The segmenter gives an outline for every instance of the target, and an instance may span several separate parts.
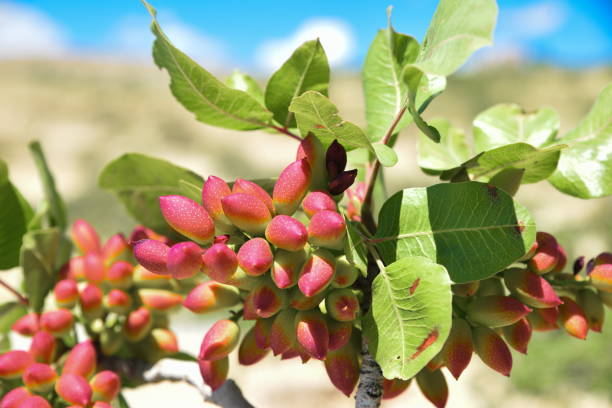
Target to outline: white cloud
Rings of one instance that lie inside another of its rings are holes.
[[[516,36],[533,38],[542,36],[553,33],[565,23],[568,17],[568,12],[565,6],[559,1],[549,0],[531,4],[521,7],[508,9],[506,13],[502,13],[500,24],[506,31],[511,32]]]
[[[336,19],[326,18],[318,18],[305,21],[293,34],[288,37],[281,39],[271,39],[264,42],[259,46],[256,52],[256,59],[259,67],[268,72],[278,69],[297,47],[306,41],[319,38],[326,53],[329,61],[332,66],[342,66],[348,64],[353,56],[355,39],[351,29],[344,21]]]
[[[225,56],[221,42],[200,32],[195,28],[181,22],[174,18],[160,20],[160,24],[166,35],[176,47],[203,66],[208,70],[217,71],[228,68],[227,58]],[[150,23],[148,19],[141,17],[125,16],[112,33],[111,45],[111,52],[123,58],[140,59],[150,58],[154,36],[149,29]],[[170,13],[159,12],[158,16]]]
[[[0,58],[10,58],[57,57],[65,54],[68,47],[65,37],[60,26],[49,17],[35,8],[24,5],[7,2],[0,2]]]

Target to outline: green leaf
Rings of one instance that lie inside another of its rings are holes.
[[[8,179],[8,169],[5,163],[0,160],[0,270],[9,269],[19,264],[19,252],[22,242],[22,237],[26,232],[29,221],[32,216],[32,209],[19,192]]]
[[[516,104],[498,104],[482,112],[474,119],[473,128],[475,149],[477,153],[513,143],[524,142],[536,147],[541,147],[552,141],[557,133],[560,125],[559,116],[554,109],[545,107],[528,113]]]
[[[116,195],[133,217],[141,223],[161,234],[172,236],[176,236],[175,232],[170,228],[163,217],[159,208],[158,198],[163,195],[186,194],[182,184],[187,183],[200,186],[204,183],[200,176],[189,170],[164,160],[135,153],[125,154],[111,162],[103,170],[99,179],[99,186]]]
[[[495,175],[489,180],[489,184],[490,184],[503,190],[510,195],[514,196],[518,190],[521,184],[525,169],[506,168]]]
[[[325,147],[329,146],[336,139],[348,150],[363,147],[373,150],[372,145],[362,130],[356,125],[350,122],[344,121],[338,114],[338,109],[327,97],[320,93],[315,91],[307,91],[292,101],[289,110],[295,114],[298,126],[302,135],[307,135],[310,131],[320,140]]]
[[[45,298],[57,280],[55,265],[60,243],[60,232],[57,226],[52,228],[29,231],[24,237],[20,257],[20,263],[23,270],[24,280],[24,290],[29,300],[29,306],[36,312],[40,312],[44,305]]]
[[[394,149],[386,145],[379,143],[375,143],[377,144],[372,144],[376,155],[381,164],[386,167],[391,167],[396,165],[398,161],[398,156]]]
[[[196,362],[198,361],[196,357],[188,353],[183,351],[178,352],[166,357],[166,358],[190,362]]]
[[[367,250],[362,236],[359,232],[359,224],[350,221],[345,215],[345,221],[347,228],[347,232],[344,251],[347,259],[352,265],[359,269],[364,277],[367,275],[367,266],[368,262],[367,257]]]
[[[363,332],[368,342],[369,350],[382,369],[384,377],[408,379],[412,377],[424,367],[442,348],[448,336],[452,321],[452,293],[450,289],[450,280],[445,268],[424,257],[405,257],[394,262],[382,269],[372,283],[372,306],[363,321]]]
[[[124,393],[119,393],[118,398],[119,407],[122,408],[130,408],[130,406],[127,401],[123,394]]]
[[[425,256],[446,267],[453,281],[457,283],[462,283],[489,277],[513,263],[529,250],[535,238],[535,223],[526,209],[516,202],[506,193],[493,186],[477,182],[440,184],[425,188],[413,188],[400,191],[387,200],[379,213],[379,228],[373,239],[386,265],[407,256]]]
[[[259,103],[264,104],[264,94],[262,89],[258,82],[254,78],[249,75],[238,70],[234,70],[230,76],[226,79],[226,83],[230,88],[235,89],[246,92],[248,94],[258,101]]]
[[[508,168],[521,169],[525,170],[521,182],[525,184],[538,182],[547,178],[553,173],[557,165],[561,151],[567,145],[559,145],[553,146],[543,149],[538,149],[526,143],[515,143],[484,152],[477,157],[477,165],[469,168],[468,172],[473,180],[488,181],[496,174],[501,171]]]
[[[495,0],[441,0],[438,6],[428,29],[421,49],[414,65],[425,73],[446,76],[456,71],[468,58],[474,52],[480,48],[492,43],[492,37],[497,15],[497,6]]]
[[[0,335],[7,333],[10,331],[13,324],[16,321],[27,313],[27,308],[23,304],[16,302],[9,302],[1,305],[0,308]]]
[[[50,226],[57,226],[62,233],[66,229],[67,221],[66,209],[63,200],[57,190],[53,176],[48,165],[41,146],[37,140],[29,144],[30,151],[38,168],[39,176],[42,182],[44,188],[45,198],[49,205],[48,217]]]
[[[170,88],[174,96],[186,109],[195,114],[196,118],[205,123],[219,127],[240,130],[250,130],[265,127],[272,118],[272,113],[265,109],[257,99],[243,91],[230,88],[224,84],[186,55],[173,46],[163,32],[156,19],[156,13],[152,6],[142,0],[152,17],[151,29],[156,38],[153,48],[153,55],[155,62],[161,70],[165,68],[169,73],[171,80]]]
[[[414,62],[419,52],[419,44],[413,37],[396,32],[391,25],[389,17],[389,23],[387,29],[379,30],[369,49],[365,59],[362,73],[365,98],[365,104],[367,125],[367,134],[372,143],[381,140],[407,102],[407,87],[401,75],[403,67],[409,63]],[[405,114],[395,128],[396,133],[410,123],[411,117]]]
[[[562,152],[556,171],[550,179],[554,187],[567,194],[582,198],[594,198],[607,196],[612,194],[612,84],[608,84],[600,94],[587,116],[579,123],[577,127],[555,142],[567,144],[569,147]]]
[[[453,127],[447,119],[434,119],[429,122],[439,131],[441,138],[440,143],[435,143],[427,136],[420,131],[417,147],[418,151],[417,161],[419,166],[428,173],[438,173],[441,171],[459,166],[464,162],[470,158],[470,150],[466,138],[465,132],[458,128]]]
[[[327,96],[330,73],[327,57],[319,39],[306,42],[296,49],[286,62],[272,75],[267,85],[265,95],[265,103],[269,110],[273,112],[275,120],[279,122],[284,128],[292,128],[296,126],[295,119],[289,108],[294,98],[298,97],[307,91],[316,91]]]

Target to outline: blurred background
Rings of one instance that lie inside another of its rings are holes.
[[[213,174],[229,179],[267,177],[278,173],[292,158],[297,145],[290,138],[259,132],[244,133],[214,128],[195,121],[170,95],[167,74],[156,69],[150,57],[151,41],[147,12],[138,0],[108,0],[104,2],[72,2],[48,0],[0,1],[0,157],[9,164],[12,180],[33,204],[43,195],[27,150],[29,140],[41,139],[72,218],[86,217],[106,236],[117,231],[128,232],[134,225],[114,198],[97,188],[97,176],[106,163],[125,152],[140,152],[164,158],[207,176]],[[437,2],[433,1],[327,1],[287,2],[154,0],[163,29],[177,46],[221,78],[236,68],[252,74],[264,83],[300,43],[319,36],[333,68],[330,95],[344,118],[365,125],[359,69],[376,30],[386,25],[385,6],[392,4],[395,29],[422,39]],[[494,103],[515,102],[529,110],[544,106],[554,107],[562,118],[560,135],[573,128],[587,112],[598,93],[612,78],[612,3],[608,0],[502,0],[494,45],[476,53],[459,73],[449,78],[447,91],[432,103],[425,117],[443,116],[470,132],[473,117]],[[586,343],[560,333],[535,334],[527,358],[517,354],[510,380],[484,367],[476,357],[458,384],[449,375],[450,407],[612,407],[612,320],[601,334],[591,332]],[[557,235],[572,259],[612,249],[612,198],[584,201],[562,195],[546,183],[524,186],[517,198],[533,212],[539,228]],[[270,358],[248,370],[234,365],[230,372],[256,407],[351,407],[353,403],[331,387],[322,365],[315,362],[302,366],[293,360],[281,362]],[[398,142],[400,164],[387,172],[391,191],[408,186],[423,186],[437,182],[419,171],[415,156],[415,126],[408,126]],[[198,406],[198,395],[185,385],[167,384],[126,393],[133,406]],[[196,354],[202,335],[211,321],[185,314],[178,318],[175,327],[181,334],[182,348]],[[406,394],[384,406],[429,406],[414,385]]]

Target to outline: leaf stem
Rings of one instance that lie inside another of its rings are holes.
[[[287,128],[279,126],[271,125],[269,125],[270,128],[275,130],[279,132],[280,133],[287,135],[292,138],[297,140],[299,141],[303,140],[301,138],[290,131]]]
[[[371,209],[373,191],[380,168],[380,160],[375,159],[373,166],[367,174],[366,185],[366,192],[362,209],[362,217],[367,214],[364,213],[371,213]],[[391,139],[397,126],[407,109],[407,105],[404,104],[397,114],[394,120],[382,140],[382,144],[387,145]],[[370,214],[370,218],[372,218],[371,214]],[[373,221],[369,221],[370,224]],[[369,226],[368,229],[372,229]]]
[[[5,280],[0,279],[0,286],[2,286],[14,295],[20,303],[26,306],[28,306],[29,302],[28,299],[21,294],[15,289],[10,285],[4,281]]]

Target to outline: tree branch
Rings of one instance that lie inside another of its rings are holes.
[[[298,136],[293,133],[287,129],[288,128],[273,125],[269,125],[270,128],[275,130],[279,132],[280,133],[290,136],[290,137],[299,141],[303,140]]]
[[[29,302],[30,301],[10,285],[4,281],[5,280],[0,279],[0,286],[2,286],[16,297],[19,302],[20,303],[26,306],[28,306]]]

